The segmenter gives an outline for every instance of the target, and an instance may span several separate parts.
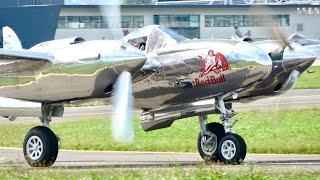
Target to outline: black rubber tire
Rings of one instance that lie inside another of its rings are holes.
[[[198,139],[197,143],[198,151],[200,155],[205,161],[210,162],[216,162],[219,160],[218,151],[219,143],[221,139],[225,136],[225,132],[224,127],[222,124],[214,122],[210,123],[208,123],[207,126],[208,131],[212,132],[213,133],[217,136],[217,146],[215,151],[212,155],[208,155],[202,150],[201,145],[201,137],[202,139],[201,132],[200,134],[199,132]]]
[[[56,160],[58,153],[58,149],[59,149],[57,136],[49,128],[42,126],[38,126],[33,128],[29,131],[25,137],[23,144],[23,151],[26,162],[32,167],[48,167],[52,165],[53,165]],[[34,160],[29,157],[26,151],[26,146],[28,139],[33,136],[36,136],[40,138],[43,144],[43,151],[41,155],[38,159]]]
[[[247,148],[246,144],[244,140],[241,136],[237,134],[227,133],[221,140],[219,144],[219,148],[218,150],[219,156],[219,160],[225,163],[226,164],[238,164],[242,163],[246,156]],[[232,159],[227,159],[223,157],[221,149],[222,147],[223,142],[227,141],[225,140],[229,140],[233,142],[236,148],[236,150],[235,154]]]

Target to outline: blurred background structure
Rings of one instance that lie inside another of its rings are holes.
[[[266,30],[263,26],[270,23],[275,23],[280,26],[285,34],[289,35],[296,32],[307,35],[312,38],[320,38],[319,24],[320,12],[320,1],[316,0],[222,0],[213,1],[211,0],[170,1],[158,0],[124,0],[120,1],[121,5],[115,4],[113,0],[0,0],[0,26],[11,26],[22,40],[23,46],[27,48],[39,42],[56,38],[56,39],[79,36],[87,40],[98,39],[112,39],[110,31],[117,31],[121,32],[133,30],[147,25],[158,24],[171,28],[191,39],[198,38],[204,39],[211,38],[229,38],[235,33],[234,28],[236,25],[242,33],[249,35],[254,39],[269,39],[274,38]],[[101,9],[107,9],[112,5],[121,7],[121,20],[118,24],[109,20],[116,18],[111,14],[107,19]],[[265,7],[271,10],[267,14],[266,11],[259,11],[259,7]]]

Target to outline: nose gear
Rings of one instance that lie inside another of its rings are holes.
[[[224,99],[230,97],[235,97],[234,93],[229,93],[217,99],[215,106],[219,110],[221,114],[220,119],[222,122],[222,124],[214,122],[210,123],[207,123],[207,115],[199,116],[200,130],[198,141],[198,150],[200,155],[203,159],[207,161],[211,161],[215,162],[220,161],[226,164],[239,164],[245,159],[247,148],[246,143],[240,135],[234,134],[233,126],[236,124],[237,120],[232,118],[237,114],[231,109],[227,109],[225,105]]]

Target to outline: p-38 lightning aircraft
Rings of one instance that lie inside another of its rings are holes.
[[[315,56],[300,45],[282,40],[251,43],[229,40],[188,40],[183,36],[165,27],[153,25],[136,30],[119,40],[99,40],[86,42],[82,37],[58,40],[41,43],[27,50],[13,46],[0,50],[0,96],[5,102],[0,103],[0,115],[12,120],[18,117],[40,117],[43,126],[34,127],[27,133],[23,145],[24,156],[29,165],[34,167],[45,166],[50,166],[55,162],[58,152],[58,137],[48,128],[52,117],[62,117],[64,110],[64,104],[76,101],[82,101],[99,98],[111,100],[116,110],[114,121],[116,125],[114,135],[116,140],[127,140],[132,138],[132,128],[126,128],[128,124],[133,124],[126,115],[130,112],[130,100],[132,96],[134,106],[143,110],[141,117],[142,128],[147,131],[170,127],[175,120],[195,116],[199,116],[200,131],[198,139],[198,149],[201,157],[208,161],[219,161],[228,164],[238,164],[246,158],[246,143],[240,136],[234,133],[233,127],[236,122],[233,118],[236,113],[232,109],[232,102],[237,101],[249,102],[261,98],[276,95],[283,93],[292,87],[299,74],[305,71],[315,60]],[[207,123],[207,115],[221,113],[221,123]]]

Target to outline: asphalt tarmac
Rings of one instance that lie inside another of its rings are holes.
[[[242,112],[252,110],[260,110],[265,111],[287,109],[299,109],[316,107],[320,108],[320,89],[305,89],[301,90],[291,90],[284,94],[279,96],[265,98],[248,103],[233,103],[233,109],[237,112]],[[89,117],[110,117],[113,110],[112,105],[108,105],[104,106],[97,106],[75,107],[66,107],[63,118],[55,117],[53,119],[55,122],[72,120],[77,119],[85,119]],[[19,117],[14,121],[19,122],[39,122],[39,118],[27,117],[23,118]],[[6,118],[0,117],[0,124],[6,123],[10,123]],[[134,115],[141,115],[141,110],[133,110]]]
[[[180,153],[162,152],[158,153],[148,152],[110,152],[88,151],[60,151],[56,162],[52,168],[71,169],[92,169],[115,168],[168,168],[172,167],[193,168],[201,166],[203,168],[207,168],[221,170],[235,171],[248,170],[252,168],[256,170],[281,171],[303,171],[303,172],[307,171],[311,172],[320,171],[320,155],[308,155],[286,154],[248,154],[243,164],[237,165],[212,164],[206,164],[197,153]],[[0,167],[29,167],[23,158],[22,149],[14,148],[0,148]]]
[[[191,168],[202,166],[213,169],[231,171],[248,170],[253,167],[258,170],[283,171],[320,171],[320,155],[296,155],[282,154],[278,155],[272,154],[249,154],[243,164],[239,166],[233,166],[218,164],[205,164],[197,153],[161,153],[139,152],[99,152],[89,151],[85,152],[81,151],[60,151],[57,161],[53,168],[91,169],[110,168],[165,168],[177,166]],[[284,95],[260,100],[249,103],[234,103],[234,109],[239,112],[255,109],[259,109],[264,111],[291,108],[301,108],[320,107],[320,90],[292,90]],[[112,111],[112,106],[101,106],[97,107],[66,108],[64,118],[54,118],[54,120],[60,121],[90,117],[95,116],[101,116],[105,117],[110,115]],[[13,166],[29,167],[24,160],[22,150],[20,149],[0,148],[0,167]],[[18,118],[17,121],[38,121],[36,118]],[[1,119],[0,123],[11,123],[4,119]],[[134,113],[138,115],[140,111],[135,109]]]
[[[284,94],[279,96],[262,99],[248,103],[233,103],[233,107],[236,112],[241,112],[255,109],[264,111],[273,110],[285,109],[294,108],[301,108],[320,107],[320,89],[311,89],[307,90],[292,90]],[[95,106],[91,107],[67,108],[65,110],[64,118],[74,118],[78,117],[97,116],[109,116],[112,112],[112,106]],[[134,110],[135,115],[140,115],[141,111],[139,110]]]

